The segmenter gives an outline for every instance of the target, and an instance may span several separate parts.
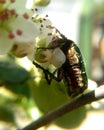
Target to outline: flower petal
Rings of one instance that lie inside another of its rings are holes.
[[[16,0],[16,1],[10,4],[9,9],[15,9],[17,13],[22,14],[24,14],[22,13],[27,11],[26,6],[26,4],[27,0],[21,0],[21,3],[20,0]]]
[[[52,35],[53,29],[49,27],[52,25],[52,24],[50,20],[49,19],[41,18],[40,19],[42,22],[37,23],[37,25],[40,29],[40,31],[38,37],[40,39],[46,39],[46,46],[48,46],[48,45],[51,41],[53,37],[53,33]]]
[[[4,54],[8,53],[11,49],[13,45],[13,40],[8,38],[8,32],[4,31],[5,30],[0,30],[0,53],[1,55]]]
[[[29,20],[22,17],[23,16],[19,16],[14,20],[13,20],[9,25],[11,29],[15,35],[15,41],[17,42],[21,42],[19,43],[23,42],[28,43],[29,42],[33,42],[38,34],[39,32],[39,30],[36,24]],[[17,30],[21,30],[22,31],[22,35],[17,35]]]

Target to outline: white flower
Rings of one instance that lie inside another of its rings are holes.
[[[54,44],[58,44],[56,43],[54,43],[55,38],[56,40],[60,38],[60,36],[57,30],[58,29],[56,29],[50,25],[52,25],[52,24],[50,20],[46,18],[37,17],[39,18],[36,19],[35,17],[35,23],[36,21],[40,29],[40,31],[38,37],[36,39],[35,50],[35,54],[34,59],[38,62],[43,66],[46,67],[50,65],[51,64],[55,66],[57,68],[61,67],[64,63],[66,59],[66,58],[64,54],[60,48],[58,47],[54,48]]]
[[[55,34],[55,32],[53,28],[51,28],[52,23],[51,22],[49,19],[46,18],[48,17],[46,14],[46,17],[43,17],[39,15],[35,15],[37,16],[33,17],[33,21],[35,21],[36,22],[39,29],[39,33],[37,39],[42,41],[43,40],[47,41],[46,42],[46,46],[45,44],[46,48],[52,40]],[[36,45],[36,47],[40,46],[39,43],[39,41]]]
[[[27,43],[35,40],[36,36],[38,35],[39,31],[36,24],[31,21],[32,20],[27,19],[27,20],[22,17],[23,16],[19,16],[9,24],[9,26],[13,31],[11,32],[15,35],[14,40],[16,42],[22,43],[23,42]]]
[[[34,46],[35,48],[34,43],[20,43],[22,44],[15,43],[11,51],[15,56],[19,57],[23,57],[28,56],[30,60],[34,60],[30,57],[33,57],[34,53],[33,55],[34,52],[34,48],[35,50]]]
[[[40,63],[45,67],[50,65],[51,64],[55,66],[56,68],[60,68],[64,63],[66,59],[65,55],[64,54],[61,49],[57,47],[58,48],[53,49],[49,50],[51,49],[38,49],[35,54],[35,60]]]
[[[0,0],[0,54],[5,54],[12,50],[13,46],[15,45],[22,46],[17,44],[24,44],[24,47],[27,44],[31,43],[35,41],[35,37],[38,35],[39,31],[38,27],[37,26],[31,19],[31,13],[29,14],[25,7],[26,1],[27,0],[22,0],[20,3],[20,0],[4,0]]]
[[[0,28],[0,54],[6,54],[8,51],[9,50],[12,48],[13,42],[8,36],[8,32]]]

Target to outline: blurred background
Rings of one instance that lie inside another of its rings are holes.
[[[32,65],[27,58],[19,59],[10,55],[6,56],[0,56],[0,116],[0,130],[16,130],[17,127],[21,128],[41,116],[45,113],[70,100],[64,91],[64,87],[63,83],[58,83],[54,81],[51,86],[48,86],[45,80],[46,79],[42,80],[44,76],[41,71],[38,71],[36,67]],[[55,26],[63,34],[69,39],[73,40],[79,47],[81,51],[85,61],[86,66],[86,70],[89,80],[90,78],[89,85],[89,90],[95,89],[98,86],[104,84],[104,0],[35,0],[34,3],[38,9],[38,13],[44,16],[48,15],[48,17],[52,22],[53,26]],[[55,122],[45,127],[38,129],[41,130],[68,130],[66,129],[75,130],[82,130],[93,129],[98,130],[99,128],[103,128],[104,112],[104,100],[100,100],[100,101],[92,103],[72,112],[61,118]],[[28,3],[28,7],[30,3],[31,5],[31,0]],[[41,85],[44,83],[44,86]],[[51,102],[51,104],[48,103]]]

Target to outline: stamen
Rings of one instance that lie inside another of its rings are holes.
[[[21,34],[22,36],[22,30],[18,29],[16,32],[16,34],[20,36]]]
[[[26,20],[27,19],[29,18],[29,15],[26,13],[24,13],[23,16]]]
[[[1,12],[0,13],[0,20],[2,20],[3,21],[8,19],[9,11],[10,10],[6,9]]]
[[[13,39],[15,36],[11,31],[8,35],[9,39]]]
[[[43,18],[44,21],[47,21],[45,20],[47,19]]]
[[[42,19],[40,19],[40,23],[42,23]]]
[[[48,33],[48,36],[51,36],[52,34],[53,33]]]
[[[45,16],[48,17],[48,15]]]
[[[0,1],[1,4],[5,4],[6,2],[6,0],[0,0]]]
[[[10,11],[11,15],[16,15],[16,10],[12,9]]]
[[[14,3],[16,1],[14,0],[10,0],[11,3]]]
[[[36,9],[35,7],[35,11],[38,11],[37,7]]]
[[[42,27],[44,27],[42,23],[41,26]]]

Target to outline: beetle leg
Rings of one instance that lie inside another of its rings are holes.
[[[53,73],[51,73],[47,70],[45,70],[43,71],[45,75],[46,81],[47,79],[48,84],[51,84],[52,80],[53,79],[59,82],[61,81],[63,77],[62,72],[63,71],[59,71],[57,68]],[[56,77],[55,74],[55,73],[57,73]],[[48,73],[47,74],[47,72],[48,72]]]
[[[45,79],[46,79],[48,84],[51,84],[52,80],[53,79],[59,82],[60,81],[62,80],[58,77],[58,74],[56,78],[55,74],[58,70],[57,69],[52,73],[48,71],[48,70],[43,68],[42,66],[37,63],[33,61],[33,63],[36,67],[41,69],[41,71],[42,69],[45,75]]]
[[[59,68],[57,72],[57,76],[59,82],[60,81],[63,79],[63,72],[61,68]]]

